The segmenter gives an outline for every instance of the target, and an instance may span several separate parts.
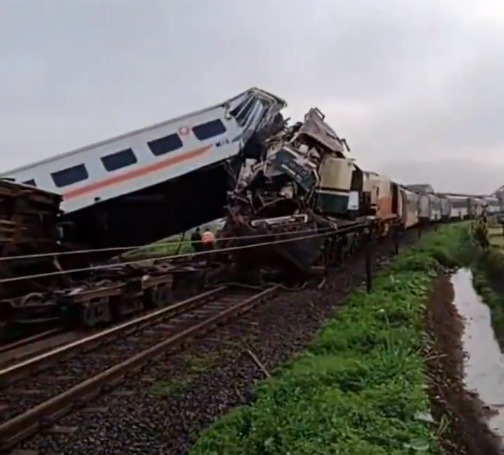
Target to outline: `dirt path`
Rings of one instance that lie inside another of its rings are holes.
[[[428,374],[431,379],[430,390],[431,403],[434,417],[438,422],[444,414],[448,420],[448,427],[444,434],[443,441],[443,447],[446,455],[500,455],[504,453],[499,447],[499,440],[488,429],[484,421],[489,414],[488,410],[483,407],[478,399],[464,390],[463,375],[463,354],[461,340],[463,329],[463,321],[453,304],[454,290],[448,276],[443,274],[435,284],[429,303],[426,323],[428,332],[432,336],[434,343],[428,353]]]

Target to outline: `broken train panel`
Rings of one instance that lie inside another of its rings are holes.
[[[389,199],[381,204],[378,199],[373,212],[370,194],[366,194],[364,172],[355,165],[352,159],[347,157],[348,145],[326,124],[323,114],[317,109],[310,109],[302,122],[286,128],[266,142],[265,158],[251,167],[251,172],[242,178],[235,191],[231,192],[228,199],[228,216],[224,232],[226,237],[236,237],[228,246],[242,246],[257,243],[265,244],[255,250],[233,250],[231,255],[236,263],[248,268],[266,264],[306,273],[315,265],[326,263],[335,238],[346,237],[338,231],[344,229],[359,228],[370,221],[370,217],[379,215],[381,206],[388,211],[383,215],[386,219],[392,209],[399,210],[398,189],[395,202],[393,202],[392,183],[388,180],[384,183],[378,178],[376,183],[390,189],[383,195]]]
[[[227,240],[218,243],[219,248],[229,248],[232,261],[236,267],[235,271],[243,277],[243,274],[250,275],[254,272],[260,273],[261,269],[270,270],[284,270],[290,273],[309,273],[313,265],[321,260],[324,237],[320,233],[323,228],[312,218],[305,214],[297,215],[254,219],[240,216],[228,219],[223,230],[223,235]]]

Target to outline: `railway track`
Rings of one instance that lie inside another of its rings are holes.
[[[61,333],[61,329],[57,328],[52,329],[37,333],[31,336],[22,338],[12,342],[7,343],[0,345],[0,355],[2,355],[20,348],[26,347],[31,344],[34,344],[41,341],[53,336],[57,335]]]
[[[141,316],[116,326],[38,354],[5,368],[0,364],[0,453],[4,453],[44,429],[48,429],[62,417],[120,383],[123,379],[139,370],[149,361],[174,349],[179,350],[181,344],[200,336],[216,326],[254,307],[277,292],[281,287],[275,286],[259,292],[248,289],[223,286]]]
[[[272,286],[260,291],[241,288],[232,288],[223,286],[112,328],[43,353],[0,371],[0,451],[5,452],[42,429],[49,427],[62,417],[118,384],[127,376],[139,370],[147,362],[200,336],[231,319],[236,317],[275,295],[281,286]],[[120,345],[113,342],[120,339]]]
[[[75,341],[89,335],[89,332],[79,331],[81,330],[71,331],[66,331],[63,329],[52,329],[8,345],[3,346],[0,350],[0,371],[11,366],[16,363],[20,363],[28,358],[36,356],[61,346]]]
[[[81,354],[86,354],[122,337],[130,335],[150,326],[191,309],[192,307],[203,303],[216,297],[225,288],[219,288],[198,295],[162,309],[123,323],[116,326],[82,338],[50,351],[41,354],[24,361],[0,370],[0,388],[4,388],[18,381],[23,380],[26,376],[48,368],[62,359],[68,360]]]

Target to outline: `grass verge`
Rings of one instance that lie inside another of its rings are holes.
[[[504,252],[502,238],[502,230],[500,227],[498,234],[492,233],[492,229],[489,229],[490,248],[487,250],[483,250],[474,243],[470,244],[466,244],[466,248],[470,253],[470,260],[466,261],[466,265],[471,267],[473,278],[473,286],[484,302],[489,308],[491,312],[492,324],[496,337],[502,350],[504,346]]]
[[[300,357],[275,372],[274,377],[258,385],[254,404],[236,409],[212,426],[196,443],[191,453],[195,455],[223,454],[281,454],[304,455],[329,454],[394,455],[416,453],[438,453],[438,436],[446,426],[446,422],[434,423],[429,420],[429,403],[423,348],[427,340],[423,328],[426,301],[432,280],[440,263],[445,266],[459,265],[458,247],[466,230],[461,225],[441,227],[439,231],[425,235],[416,247],[400,254],[388,270],[376,277],[372,294],[359,290],[347,299],[342,310],[323,327],[310,347]]]

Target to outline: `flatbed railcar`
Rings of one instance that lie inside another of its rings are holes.
[[[262,138],[270,134],[282,120],[280,111],[287,105],[281,98],[258,88],[252,88],[219,104],[108,140],[6,172],[2,176],[61,195],[64,218],[68,223],[65,235],[67,239],[89,247],[134,246],[152,242],[222,216],[227,193],[233,186],[244,159],[259,156],[262,152],[260,145]]]

